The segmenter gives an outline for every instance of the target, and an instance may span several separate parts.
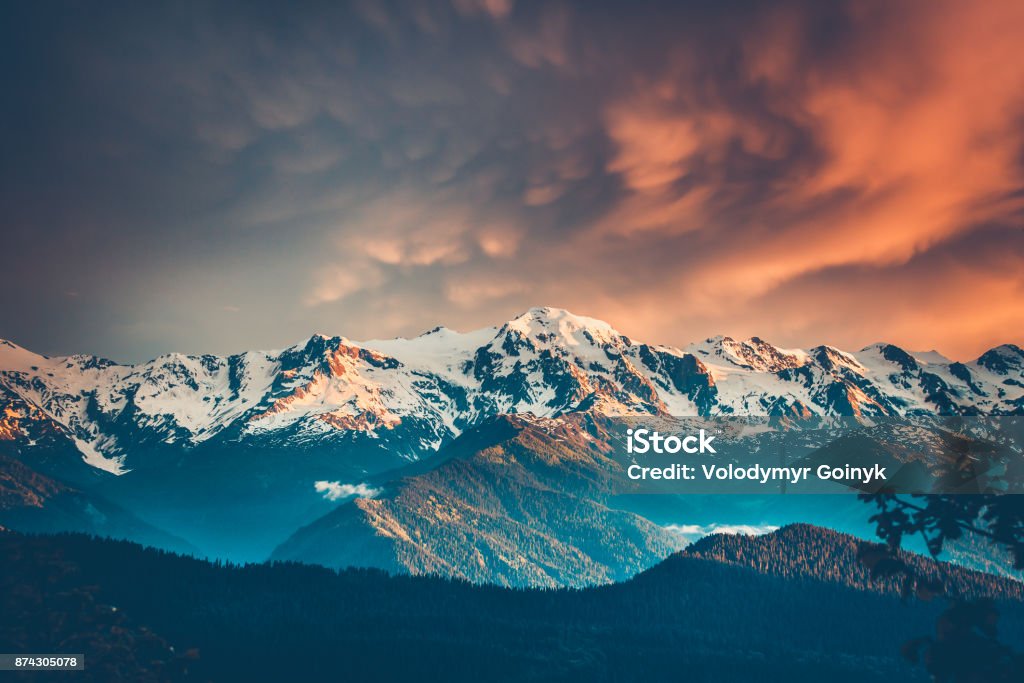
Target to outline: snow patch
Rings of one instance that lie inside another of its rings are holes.
[[[82,453],[84,461],[91,466],[111,473],[117,476],[124,474],[129,470],[123,468],[124,456],[107,457],[102,454],[91,444],[75,437],[74,441],[78,450]]]

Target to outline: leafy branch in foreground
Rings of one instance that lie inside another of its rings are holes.
[[[903,596],[927,600],[943,595],[950,605],[938,618],[935,635],[916,639],[904,644],[902,652],[909,661],[923,663],[935,681],[958,683],[1017,681],[1024,666],[1024,656],[998,640],[999,613],[995,602],[987,599],[968,599],[952,593],[945,583],[921,577],[905,559],[900,547],[906,538],[917,535],[922,538],[930,554],[937,559],[950,541],[957,541],[971,535],[1008,554],[1016,570],[1024,569],[1024,496],[987,494],[957,495],[923,495],[906,496],[889,493],[861,494],[861,499],[874,504],[878,511],[870,518],[883,544],[863,543],[858,555],[875,580],[891,577],[903,577]]]

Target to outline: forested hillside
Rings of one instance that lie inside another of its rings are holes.
[[[845,555],[849,538],[809,526],[779,532],[773,541],[746,538],[726,539],[735,551],[716,560],[705,551],[722,543],[718,537],[627,582],[583,590],[513,590],[427,577],[389,576],[377,570],[335,570],[294,564],[223,566],[120,542],[75,536],[35,537],[0,534],[1,639],[18,651],[87,652],[84,680],[108,680],[104,672],[144,670],[156,680],[311,680],[315,678],[474,681],[485,680],[710,681],[805,680],[858,681],[923,680],[920,671],[901,661],[898,652],[904,640],[932,631],[939,604],[900,601],[896,596],[814,569],[823,565],[803,552],[833,558]],[[1024,637],[1024,614],[1018,583],[949,567],[965,589],[1000,600],[1004,637],[1019,644]],[[730,558],[780,557],[778,564]],[[777,543],[770,555],[761,554],[765,543]]]
[[[384,485],[385,493],[373,499],[360,499],[341,506],[297,532],[273,552],[272,559],[319,564],[330,567],[365,566],[415,574],[438,574],[480,583],[534,587],[581,586],[621,581],[651,566],[685,544],[680,537],[638,515],[605,505],[620,466],[608,456],[606,447],[587,430],[600,429],[585,415],[575,415],[560,421],[530,419],[520,416],[501,416],[467,433],[439,456],[445,460],[420,474],[404,476]]]
[[[861,590],[900,594],[900,581],[896,576],[872,580],[867,567],[858,558],[858,551],[865,543],[853,536],[806,524],[792,524],[773,533],[755,537],[718,534],[704,538],[686,549],[685,555],[751,568],[765,574],[796,580],[826,580]],[[1024,600],[1024,583],[943,562],[935,562],[919,555],[903,552],[900,557],[912,566],[916,575],[929,582],[942,583],[949,595],[967,598],[990,597],[1011,597]]]

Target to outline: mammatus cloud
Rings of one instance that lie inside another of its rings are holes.
[[[781,342],[809,344],[827,340],[855,346],[885,337],[913,347],[937,345],[956,355],[975,353],[1005,337],[1024,318],[1016,301],[1022,278],[980,263],[947,264],[939,277],[918,276],[929,281],[931,296],[900,302],[869,296],[850,302],[849,292],[891,288],[910,279],[908,264],[954,239],[996,224],[1019,230],[1024,178],[1021,167],[1024,68],[1014,56],[1024,13],[1018,3],[940,3],[930,8],[876,4],[870,11],[852,4],[840,13],[848,32],[836,49],[815,53],[811,46],[821,28],[814,11],[790,5],[757,13],[752,30],[735,33],[728,51],[704,47],[698,35],[670,48],[658,68],[647,71],[605,63],[600,56],[572,52],[573,30],[585,36],[587,19],[555,32],[562,40],[553,64],[577,74],[598,73],[608,80],[589,131],[607,141],[603,167],[563,174],[557,170],[579,160],[571,141],[521,140],[518,144],[541,151],[549,172],[525,179],[520,202],[537,216],[511,263],[493,263],[492,253],[474,254],[464,248],[476,226],[464,218],[485,201],[508,207],[496,195],[464,196],[456,218],[384,221],[386,235],[408,231],[411,245],[382,240],[378,252],[415,270],[447,258],[444,293],[450,303],[465,311],[490,310],[495,302],[549,302],[568,297],[572,307],[606,319],[638,336],[682,343],[703,332],[736,331],[773,336]],[[613,188],[601,211],[562,227],[543,227],[557,209],[573,205],[572,184],[592,185],[601,180]],[[780,294],[807,277],[816,280],[814,291],[798,295],[800,306]],[[851,309],[874,321],[874,329],[841,329]],[[737,65],[729,76],[714,80],[726,56]],[[679,317],[666,319],[664,302],[678,301]],[[702,321],[698,333],[681,327],[692,320]],[[845,313],[830,305],[837,297],[846,300]],[[565,233],[557,243],[541,230]],[[956,323],[940,311],[959,311]],[[608,307],[600,295],[617,301]]]
[[[338,481],[331,481],[322,480],[314,482],[314,487],[317,492],[322,493],[325,500],[334,501],[345,499],[350,497],[369,498],[373,498],[380,494],[382,490],[372,488],[364,483],[354,484],[343,484]]]
[[[1024,15],[1020,2],[816,2],[800,0],[723,6],[653,1],[636,8],[577,2],[515,3],[508,0],[457,0],[419,3],[359,2],[274,14],[241,12],[228,23],[211,10],[120,12],[115,23],[94,15],[62,18],[84,28],[51,59],[72,82],[44,73],[62,110],[84,112],[72,129],[27,113],[55,108],[14,92],[33,125],[10,155],[3,198],[14,250],[24,255],[6,277],[39,283],[27,301],[0,287],[0,303],[29,347],[138,357],[172,349],[208,351],[282,345],[322,328],[356,338],[410,335],[440,323],[462,329],[492,324],[532,305],[554,305],[604,319],[637,339],[679,345],[714,334],[757,335],[787,347],[829,343],[853,349],[882,339],[915,349],[936,347],[953,358],[971,357],[1024,329],[1024,62],[1017,56]],[[143,36],[148,50],[132,60],[130,36]],[[59,253],[43,248],[40,236],[72,247]],[[223,306],[239,308],[224,326]]]

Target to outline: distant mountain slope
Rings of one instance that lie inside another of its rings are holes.
[[[432,459],[371,480],[363,497],[353,497],[296,532],[273,551],[271,558],[321,564],[331,567],[363,566],[416,574],[437,574],[479,582],[518,586],[584,586],[620,581],[652,565],[695,537],[690,527],[719,523],[754,524],[769,528],[798,521],[820,522],[870,535],[870,508],[851,495],[770,495],[730,495],[727,488],[719,489],[720,495],[632,495],[625,469],[628,462],[612,435],[622,424],[593,411],[550,418],[505,415],[468,431]],[[889,460],[876,460],[896,472],[905,459],[922,457],[922,444],[939,436],[923,427],[890,430],[886,424],[853,438],[840,437],[843,463],[879,450]],[[965,556],[953,542],[949,554],[968,566],[995,568],[1001,565],[992,548]],[[740,449],[744,454],[771,447],[779,432],[758,432]],[[795,451],[801,440],[831,439],[829,429],[816,432],[796,430],[786,447]],[[854,571],[859,567],[848,542],[848,554],[832,571]],[[804,463],[832,450],[809,447]],[[656,509],[663,500],[668,509]]]
[[[902,601],[887,592],[849,584],[843,576],[821,571],[829,558],[845,557],[851,538],[803,526],[758,539],[732,538],[728,557],[756,557],[766,542],[792,571],[758,570],[733,561],[682,553],[625,583],[583,590],[509,590],[426,577],[389,577],[376,571],[354,570],[338,573],[319,567],[284,564],[241,567],[223,566],[142,549],[131,544],[72,537],[26,538],[0,533],[0,638],[30,650],[45,643],[72,642],[82,604],[60,596],[78,595],[92,606],[114,605],[127,627],[158,635],[190,658],[172,658],[158,646],[151,656],[167,681],[186,664],[191,680],[319,680],[339,677],[374,680],[517,681],[811,681],[924,681],[923,670],[904,662],[898,652],[905,640],[932,632],[939,604]],[[991,595],[999,601],[1001,638],[1019,648],[1024,644],[1024,610],[1018,584],[949,566],[968,592]],[[100,648],[103,667],[117,666],[120,657],[135,660],[135,648]]]
[[[12,530],[31,533],[79,532],[101,536],[124,539],[186,553],[195,552],[189,544],[142,521],[129,512],[93,494],[84,492],[34,471],[19,461],[0,453],[0,525]]]
[[[59,477],[63,481],[76,485],[88,486],[95,485],[112,476],[109,472],[90,464],[64,425],[56,421],[43,410],[0,383],[0,453],[18,459],[42,474]]]
[[[417,574],[439,574],[478,582],[517,586],[581,586],[624,580],[684,545],[678,536],[634,514],[606,507],[613,477],[622,476],[599,439],[592,437],[584,420],[501,417],[466,433],[439,456],[445,460],[432,469],[388,483],[380,497],[357,499],[342,506],[296,533],[273,552],[272,559],[303,561],[333,567],[368,566]]]

